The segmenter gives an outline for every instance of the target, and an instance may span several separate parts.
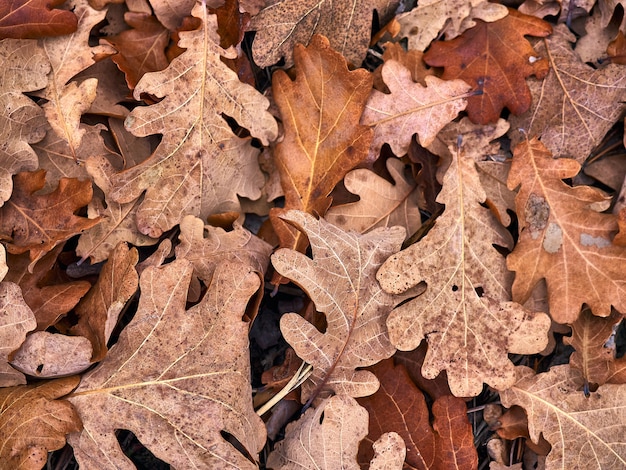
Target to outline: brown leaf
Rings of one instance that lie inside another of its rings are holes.
[[[82,231],[99,223],[99,219],[92,220],[74,215],[77,210],[85,205],[92,199],[92,182],[66,178],[61,179],[57,188],[54,192],[42,195],[34,194],[44,186],[45,171],[40,170],[35,172],[22,172],[14,177],[14,190],[10,200],[0,209],[0,237],[7,241],[7,249],[10,253],[19,254],[30,250],[31,263],[28,270],[32,272],[35,263],[54,247]]]
[[[0,283],[0,387],[8,387],[26,383],[26,379],[22,373],[12,368],[7,362],[10,353],[17,349],[24,342],[27,332],[36,328],[36,321],[34,316],[28,305],[24,302],[21,291],[18,285],[11,282],[5,282]]]
[[[145,74],[135,89],[134,96],[138,100],[144,92],[164,99],[153,106],[137,106],[126,119],[125,126],[136,136],[163,134],[163,139],[150,158],[131,168],[111,176],[112,188],[108,195],[113,201],[124,204],[132,202],[146,192],[137,212],[137,225],[141,233],[156,238],[180,222],[185,215],[190,214],[206,219],[211,214],[240,210],[237,194],[255,199],[261,196],[260,189],[264,181],[256,160],[257,150],[250,145],[251,139],[236,137],[222,115],[228,115],[266,145],[277,136],[276,120],[266,111],[269,101],[253,88],[240,82],[235,73],[220,61],[220,56],[232,53],[220,48],[215,15],[208,15],[202,5],[198,4],[192,11],[196,18],[202,18],[203,26],[196,31],[181,32],[179,45],[188,49],[173,61],[165,71]]]
[[[431,66],[444,67],[443,80],[463,79],[476,90],[482,90],[482,95],[468,97],[467,114],[473,122],[483,124],[497,121],[504,107],[508,108],[513,114],[518,115],[527,111],[531,104],[531,93],[525,81],[526,76],[534,75],[541,80],[548,72],[548,61],[536,52],[524,36],[528,35],[544,37],[552,32],[551,26],[544,21],[509,9],[509,15],[500,20],[490,23],[478,21],[476,26],[457,38],[447,42],[434,42],[424,57],[424,61]]]
[[[411,351],[397,351],[394,356],[394,362],[405,367],[410,378],[418,387],[421,390],[428,395],[434,400],[444,395],[450,395],[451,393],[448,383],[447,375],[444,370],[434,379],[427,379],[423,376],[421,371],[427,351],[428,345],[426,341],[422,341],[419,347]]]
[[[550,71],[544,80],[529,80],[529,86],[533,97],[530,109],[524,115],[510,118],[513,144],[517,144],[528,136],[540,138],[543,144],[556,156],[573,156],[579,163],[583,163],[593,148],[601,142],[607,132],[620,118],[626,108],[626,77],[623,67],[613,63],[598,70],[583,63],[571,47],[574,36],[565,25],[558,25],[552,36],[542,41],[537,47],[536,56],[548,58]]]
[[[199,304],[185,311],[185,302],[193,268],[189,261],[177,260],[160,268],[148,268],[142,273],[140,281],[141,294],[137,313],[131,322],[122,332],[118,341],[97,368],[83,376],[80,386],[70,399],[79,411],[85,427],[84,433],[69,437],[79,464],[88,468],[111,466],[122,469],[134,468],[121,451],[114,430],[121,428],[130,430],[154,455],[178,468],[216,468],[229,465],[239,469],[251,469],[257,466],[220,436],[221,430],[231,435],[254,457],[265,443],[265,428],[252,408],[247,326],[241,319],[248,299],[259,287],[259,277],[244,266],[223,264],[219,267],[207,292]]]
[[[125,243],[119,243],[115,249],[110,253],[108,260],[102,269],[97,282],[75,308],[75,312],[79,319],[77,325],[70,330],[72,334],[86,337],[91,342],[93,349],[92,362],[97,362],[103,359],[107,352],[107,343],[116,324],[119,316],[126,303],[134,294],[138,287],[138,275],[135,269],[138,259],[138,253],[135,248],[129,249]]]
[[[300,45],[295,47],[296,80],[292,82],[284,71],[277,71],[273,78],[273,94],[280,111],[285,129],[285,138],[275,146],[274,156],[285,195],[285,210],[274,209],[270,214],[274,228],[281,241],[281,247],[303,250],[307,244],[300,234],[280,221],[279,217],[286,210],[293,209],[324,215],[331,203],[328,195],[349,170],[367,157],[373,132],[367,126],[359,125],[359,120],[371,88],[371,75],[364,70],[349,71],[345,59],[337,52],[331,49],[328,40],[316,34],[307,48]]]
[[[65,444],[65,434],[78,431],[82,428],[80,419],[73,406],[65,400],[56,399],[67,394],[78,385],[79,377],[75,376],[53,381],[41,382],[34,385],[0,389],[0,440],[3,444],[0,448],[0,460],[5,468],[20,470],[40,470],[46,463],[49,451],[62,448]]]
[[[513,300],[524,303],[540,279],[546,278],[551,317],[559,323],[572,323],[578,317],[582,304],[587,304],[596,316],[609,316],[613,304],[619,311],[626,311],[626,292],[624,284],[626,273],[622,268],[622,263],[626,256],[626,248],[611,244],[612,237],[618,227],[615,215],[599,213],[594,205],[606,205],[607,199],[602,191],[588,186],[570,187],[561,180],[577,175],[581,166],[572,159],[554,159],[544,145],[536,139],[520,143],[515,149],[513,161],[508,181],[509,189],[520,187],[515,201],[520,231],[518,243],[513,251],[507,258],[507,266],[516,273],[512,289]]]
[[[502,256],[494,246],[511,247],[509,233],[495,221],[489,210],[479,205],[486,199],[472,158],[460,153],[454,159],[444,178],[443,187],[436,201],[446,205],[444,213],[436,221],[434,226],[422,240],[389,258],[377,273],[377,278],[386,292],[401,293],[421,282],[426,282],[427,286],[425,293],[395,309],[389,316],[387,324],[391,341],[399,350],[411,350],[417,347],[424,337],[428,340],[428,350],[422,369],[424,377],[433,379],[443,370],[447,371],[450,387],[455,396],[474,396],[481,392],[484,381],[497,389],[503,389],[515,382],[514,367],[506,356],[507,352],[532,353],[541,351],[546,345],[550,319],[546,314],[528,312],[520,305],[509,301],[509,276]]]
[[[22,171],[37,169],[37,156],[29,145],[41,141],[44,137],[47,125],[43,111],[33,101],[22,94],[22,92],[34,91],[45,87],[50,66],[42,49],[33,41],[6,39],[0,42],[0,63],[4,64],[0,69],[0,111],[0,143],[0,205],[10,198],[13,188],[12,175]]]
[[[383,144],[388,143],[395,155],[401,156],[406,154],[413,134],[418,134],[420,144],[425,147],[431,144],[438,132],[464,109],[468,103],[466,93],[472,87],[462,80],[441,80],[433,76],[425,76],[426,86],[413,82],[409,70],[399,63],[392,60],[383,65],[382,76],[391,93],[385,94],[373,89],[361,118],[361,123],[375,128],[371,151],[377,156]]]
[[[40,38],[44,36],[57,36],[70,34],[77,30],[77,19],[73,12],[54,8],[65,3],[65,0],[6,0],[0,3],[0,39],[9,38],[23,39],[28,38]]]
[[[536,375],[531,369],[521,366],[517,367],[517,381],[509,390],[499,392],[503,405],[509,407],[515,404],[523,407],[528,413],[530,438],[537,444],[541,433],[553,447],[546,460],[546,469],[567,468],[580,468],[583,464],[585,469],[594,470],[626,467],[626,451],[620,440],[614,436],[623,434],[626,421],[626,409],[623,405],[624,385],[605,384],[588,398],[578,389],[583,382],[579,371],[572,369],[567,365],[553,366],[549,372]]]
[[[410,71],[412,81],[420,84],[426,87],[425,77],[429,75],[436,75],[435,70],[427,67],[422,58],[423,52],[413,49],[406,51],[399,43],[388,42],[383,45],[384,49],[383,58],[385,62],[392,60],[401,64]],[[382,79],[382,70],[383,66],[381,64],[373,73],[374,88],[385,93],[390,92]]]
[[[382,227],[403,226],[408,234],[416,232],[421,225],[421,217],[418,205],[419,201],[419,189],[415,181],[408,178],[404,173],[404,165],[399,159],[391,158],[386,161],[387,169],[396,184],[392,184],[372,171],[365,169],[358,169],[350,171],[344,178],[344,184],[351,193],[357,194],[361,199],[357,202],[331,207],[325,215],[326,220],[344,230],[354,230],[361,233],[365,233],[375,228]]]
[[[356,369],[370,365],[390,356],[396,351],[388,339],[385,324],[386,317],[393,306],[392,296],[382,291],[374,278],[374,274],[385,259],[399,248],[404,238],[404,230],[399,227],[377,229],[363,235],[352,232],[345,232],[322,219],[318,220],[307,214],[297,211],[289,211],[282,217],[306,233],[311,243],[313,259],[293,250],[279,249],[272,257],[272,262],[278,273],[290,279],[304,289],[315,303],[317,310],[326,314],[327,329],[323,334],[298,314],[292,313],[283,315],[281,319],[281,330],[285,338],[303,360],[314,366],[314,372],[302,387],[302,400],[313,399],[320,391],[332,390],[336,393],[357,397],[370,395],[378,389],[378,379],[370,372]]]
[[[309,45],[314,35],[325,35],[330,41],[330,47],[335,50],[349,62],[359,66],[365,57],[371,34],[371,22],[373,10],[377,10],[379,17],[384,17],[395,10],[399,2],[395,0],[352,0],[340,2],[332,2],[312,0],[268,0],[266,7],[251,20],[250,29],[257,31],[252,50],[255,63],[261,67],[270,66],[284,57],[286,66],[291,66],[295,59],[295,50],[298,44]]]

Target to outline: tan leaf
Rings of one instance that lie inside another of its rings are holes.
[[[88,339],[81,336],[70,336],[42,331],[36,331],[28,336],[19,349],[13,354],[10,362],[12,366],[24,373],[37,378],[50,378],[61,377],[80,373],[89,368],[92,364],[90,360],[92,353],[92,346]]]
[[[366,158],[373,133],[368,127],[358,124],[371,88],[371,75],[363,69],[349,71],[344,57],[330,48],[329,41],[316,34],[307,48],[297,45],[294,54],[296,65],[296,80],[292,81],[285,72],[277,71],[273,78],[273,95],[280,110],[285,130],[285,138],[275,146],[274,156],[285,195],[285,209],[273,209],[270,214],[273,226],[280,239],[282,247],[303,250],[307,243],[299,233],[282,222],[279,217],[286,210],[293,209],[324,215],[331,203],[329,194],[348,171]]]
[[[47,123],[43,112],[33,101],[22,94],[24,92],[37,90],[45,87],[50,66],[43,51],[34,41],[24,40],[5,39],[0,42],[0,63],[4,64],[0,69],[0,133],[0,186],[0,205],[9,199],[13,188],[12,175],[22,171],[29,171],[37,169],[37,156],[29,145],[38,142],[44,138]]]
[[[269,456],[267,462],[267,467],[276,470],[294,470],[306,468],[319,468],[319,463],[324,463],[323,467],[329,469],[360,470],[356,460],[359,441],[367,435],[368,427],[368,413],[354,399],[346,395],[336,395],[324,401],[315,409],[308,409],[299,420],[287,426],[285,439],[277,444],[274,450]]]
[[[369,467],[370,470],[387,470],[402,469],[406,454],[406,448],[403,440],[397,433],[393,432],[383,434],[373,445],[374,455]]]
[[[518,304],[509,301],[509,277],[503,257],[493,245],[511,247],[511,241],[507,232],[481,204],[487,197],[480,183],[473,158],[460,154],[455,157],[444,178],[442,189],[436,201],[446,205],[444,213],[436,220],[435,225],[422,240],[388,259],[377,273],[377,278],[386,292],[401,293],[421,282],[427,282],[426,293],[395,309],[389,316],[387,324],[391,341],[400,350],[410,350],[416,348],[424,337],[428,340],[428,349],[422,370],[424,377],[433,379],[443,370],[447,371],[451,391],[457,396],[474,396],[481,392],[483,381],[500,390],[509,387],[515,380],[514,365],[506,358],[507,351],[528,354],[541,351],[546,345],[550,319],[543,313],[530,313]]]
[[[136,136],[164,134],[163,139],[150,158],[136,166],[111,176],[112,188],[108,195],[114,202],[127,203],[134,201],[145,191],[145,197],[138,208],[137,223],[140,232],[155,238],[178,223],[187,213],[205,219],[211,214],[230,211],[239,212],[238,195],[255,199],[261,196],[260,189],[264,181],[256,160],[257,150],[250,145],[250,138],[243,139],[235,136],[223,116],[228,115],[266,145],[277,136],[277,124],[267,110],[269,101],[253,88],[240,82],[236,74],[220,61],[220,56],[230,56],[232,51],[225,51],[220,47],[215,14],[209,16],[201,4],[197,4],[192,13],[197,18],[202,19],[203,27],[194,31],[181,32],[179,46],[188,49],[171,62],[164,71],[145,74],[134,90],[135,99],[139,99],[144,92],[164,99],[154,105],[136,107],[126,119],[125,126]]]
[[[537,44],[536,49],[539,56],[548,58],[550,69],[547,76],[543,81],[529,79],[528,83],[532,96],[532,104],[529,110],[522,115],[510,118],[511,128],[510,135],[515,145],[529,136],[540,138],[543,144],[556,156],[573,156],[580,164],[586,159],[593,148],[600,143],[606,133],[620,118],[626,106],[626,76],[622,66],[611,64],[598,70],[583,63],[570,46],[575,37],[564,25],[558,25],[551,36]]]
[[[193,268],[189,261],[177,260],[160,268],[148,268],[142,274],[140,280],[141,295],[137,313],[131,322],[122,332],[118,341],[97,368],[83,376],[80,386],[70,399],[79,411],[85,427],[83,433],[70,435],[70,441],[81,468],[99,468],[110,466],[121,469],[135,468],[124,455],[115,436],[115,429],[129,429],[153,454],[177,468],[225,468],[251,469],[257,467],[220,435],[221,430],[230,434],[254,457],[265,443],[265,427],[252,408],[247,326],[241,319],[248,299],[258,289],[260,281],[256,274],[238,265],[220,265],[201,303],[185,311],[185,302]]]
[[[428,0],[420,1],[418,6],[410,11],[399,16],[397,21],[401,24],[400,36],[408,38],[408,49],[423,51],[430,45],[433,40],[443,32],[448,40],[452,39],[476,24],[474,19],[480,19],[487,22],[493,22],[506,16],[508,12],[505,6],[481,0]]]
[[[75,376],[53,381],[47,381],[32,385],[0,389],[0,460],[5,468],[20,470],[39,470],[45,466],[49,452],[61,448],[65,445],[65,434],[78,431],[82,428],[80,419],[73,406],[65,400],[56,399],[67,394],[79,383],[79,377]]]
[[[412,81],[410,71],[398,62],[390,60],[383,65],[382,76],[391,93],[387,94],[372,90],[360,123],[374,127],[374,135],[371,151],[377,156],[383,143],[388,143],[395,155],[401,156],[406,154],[413,134],[417,132],[421,146],[426,147],[431,144],[438,132],[458,115],[467,105],[466,94],[472,87],[462,80],[451,80],[445,81],[433,76],[425,77],[426,87]]]
[[[359,201],[352,203],[331,207],[326,214],[326,220],[344,230],[354,230],[361,233],[365,233],[375,228],[382,227],[403,226],[408,234],[415,233],[421,225],[421,217],[418,205],[419,199],[419,190],[415,181],[407,177],[404,173],[404,165],[399,159],[391,158],[385,163],[395,185],[371,171],[366,169],[357,169],[350,172],[344,177],[344,183],[347,189],[360,197]]]
[[[537,444],[541,433],[553,447],[546,460],[546,470],[570,468],[584,468],[588,470],[614,469],[626,467],[626,449],[619,439],[614,437],[625,433],[626,409],[623,405],[625,390],[624,385],[605,384],[587,398],[579,389],[582,383],[581,373],[567,365],[553,366],[548,372],[536,375],[531,369],[523,366],[517,367],[517,381],[509,390],[499,392],[503,405],[509,407],[515,404],[523,407],[528,413],[530,438]]]
[[[5,282],[0,283],[0,387],[8,387],[26,383],[26,379],[24,375],[11,367],[7,362],[9,354],[18,348],[24,342],[27,332],[36,328],[36,321],[34,316],[28,305],[24,302],[21,291],[18,285],[11,282]]]
[[[385,62],[392,60],[398,62],[411,71],[411,80],[426,87],[425,76],[432,75],[438,76],[434,69],[427,67],[422,58],[423,52],[413,49],[406,51],[399,43],[388,42],[383,45],[384,49],[383,58]],[[373,72],[374,78],[374,88],[385,93],[389,91],[382,78],[382,64]]]
[[[341,2],[310,0],[268,0],[265,8],[251,20],[250,29],[257,31],[252,50],[255,63],[262,67],[270,66],[284,57],[286,66],[291,66],[294,61],[292,53],[297,44],[308,45],[314,35],[323,35],[329,39],[331,47],[357,67],[364,60],[370,39],[372,12],[377,9],[379,17],[384,17],[395,10],[399,2],[395,0],[348,0]]]
[[[138,287],[138,275],[135,269],[138,259],[138,254],[135,248],[129,249],[125,243],[119,243],[111,253],[98,278],[97,282],[75,308],[75,313],[79,319],[77,325],[70,330],[72,334],[83,336],[91,342],[93,349],[92,362],[97,362],[103,359],[107,352],[107,343],[116,324],[119,316],[127,302],[134,294]]]
[[[540,279],[546,278],[551,317],[559,323],[571,323],[575,321],[583,304],[587,304],[597,316],[609,316],[613,304],[619,311],[626,311],[626,273],[622,267],[626,254],[626,247],[617,246],[611,243],[613,236],[618,227],[615,215],[601,213],[594,209],[594,204],[606,203],[607,199],[603,192],[595,188],[584,186],[570,187],[561,180],[577,175],[581,166],[572,159],[554,159],[544,145],[536,139],[520,143],[515,149],[513,161],[508,181],[510,190],[519,187],[516,204],[520,233],[518,242],[514,250],[507,258],[507,266],[516,273],[512,289],[513,299],[519,302],[525,302]]]
[[[304,289],[315,303],[317,310],[325,314],[327,325],[325,333],[321,333],[313,325],[296,313],[284,314],[281,319],[281,332],[299,356],[314,367],[313,373],[302,388],[302,400],[313,399],[320,391],[317,387],[356,397],[369,395],[378,389],[379,382],[371,372],[356,369],[368,366],[391,356],[395,351],[388,338],[385,326],[386,317],[393,306],[392,296],[382,291],[374,278],[374,274],[385,259],[392,253],[398,250],[404,238],[404,231],[401,227],[380,228],[363,235],[352,232],[345,232],[322,219],[318,220],[300,211],[289,211],[282,217],[307,234],[311,244],[313,259],[293,250],[279,249],[272,257],[272,262],[278,273],[290,279]]]

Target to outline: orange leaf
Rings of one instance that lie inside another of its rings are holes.
[[[15,38],[19,39],[30,38],[40,38],[46,36],[58,36],[70,34],[77,30],[77,17],[70,11],[62,10],[53,8],[66,2],[64,0],[5,0],[0,3],[0,39],[7,38]]]
[[[531,93],[525,81],[526,76],[534,75],[541,79],[548,73],[548,61],[536,52],[524,36],[529,35],[544,37],[552,32],[551,25],[540,19],[522,14],[509,8],[509,15],[500,20],[490,23],[478,20],[477,25],[451,41],[435,42],[424,56],[424,61],[431,66],[444,67],[443,79],[463,79],[475,89],[484,91],[482,95],[469,97],[466,109],[471,120],[476,123],[484,124],[497,121],[502,110],[505,106],[514,114],[522,114],[531,106]]]

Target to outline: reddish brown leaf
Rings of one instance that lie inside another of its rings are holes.
[[[474,89],[483,91],[482,95],[468,98],[467,112],[473,122],[484,124],[497,121],[504,106],[514,114],[524,113],[531,105],[531,93],[524,79],[532,74],[541,79],[548,73],[549,67],[547,59],[540,57],[524,36],[528,35],[544,37],[550,34],[552,30],[551,26],[544,21],[509,9],[509,15],[502,19],[491,23],[478,20],[476,26],[457,38],[447,42],[435,42],[424,56],[424,61],[431,66],[445,67],[442,78],[448,80],[460,78],[471,84]]]
[[[63,0],[5,0],[0,3],[0,39],[5,38],[40,38],[46,36],[57,36],[71,34],[77,30],[77,17],[70,11],[53,8],[66,2]]]
[[[73,215],[78,209],[88,204],[92,197],[92,185],[90,180],[81,181],[62,177],[55,192],[42,195],[34,194],[44,186],[45,171],[40,170],[35,172],[22,172],[14,177],[14,190],[10,199],[0,210],[0,237],[8,242],[7,249],[10,253],[19,254],[30,250],[31,263],[29,269],[32,273],[33,265],[55,246],[86,229],[99,223],[99,219],[89,219]]]

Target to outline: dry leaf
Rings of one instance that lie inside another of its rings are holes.
[[[481,95],[468,97],[466,110],[472,122],[483,124],[497,121],[504,107],[508,108],[513,114],[518,115],[528,110],[531,104],[531,93],[525,81],[526,77],[533,75],[541,79],[548,73],[548,61],[536,52],[524,36],[528,35],[544,37],[552,33],[552,27],[543,20],[519,13],[515,10],[509,9],[509,15],[493,23],[477,22],[477,25],[451,41],[435,42],[424,56],[424,61],[431,66],[445,67],[442,78],[446,80],[461,79],[470,84],[474,90],[483,90]]]
[[[516,144],[528,136],[540,138],[543,144],[556,156],[573,156],[580,164],[586,159],[593,148],[600,143],[606,133],[620,118],[626,108],[626,75],[622,66],[611,64],[598,70],[582,62],[570,46],[575,37],[564,25],[558,25],[551,36],[538,44],[536,56],[548,58],[550,70],[545,80],[528,80],[533,100],[530,108],[524,115],[510,118],[512,144]]]
[[[611,244],[612,238],[618,228],[616,216],[597,212],[597,204],[606,207],[607,199],[603,192],[598,189],[586,186],[570,187],[561,180],[577,175],[581,166],[572,159],[554,159],[544,145],[536,139],[520,143],[515,149],[513,161],[508,181],[509,189],[520,187],[516,200],[516,209],[520,232],[518,243],[513,251],[507,258],[507,266],[516,273],[512,289],[513,300],[524,303],[539,280],[546,278],[551,317],[559,323],[571,323],[575,321],[583,304],[587,304],[596,316],[609,316],[612,304],[620,311],[626,311],[626,272],[621,268],[626,255],[626,248]]]
[[[51,378],[67,376],[83,372],[91,366],[92,346],[88,339],[80,336],[70,336],[42,331],[37,331],[29,335],[19,349],[13,354],[10,362],[12,366],[24,373],[37,378]]]
[[[395,432],[384,433],[373,445],[374,455],[369,466],[369,470],[387,470],[402,469],[406,454],[406,447],[401,437]]]
[[[198,305],[185,311],[185,302],[193,268],[189,261],[177,260],[160,268],[148,268],[142,273],[140,281],[141,296],[137,313],[131,322],[122,332],[118,341],[97,368],[83,376],[80,386],[70,399],[79,411],[85,428],[82,434],[72,434],[69,439],[81,468],[100,468],[110,466],[121,469],[134,468],[122,452],[115,436],[115,429],[129,429],[156,456],[177,468],[215,468],[229,466],[240,469],[251,469],[257,467],[220,435],[221,430],[229,433],[254,457],[265,443],[265,427],[252,408],[248,349],[247,326],[241,319],[249,298],[258,289],[260,281],[256,274],[239,265],[221,265],[214,275],[208,291]]]
[[[272,263],[279,274],[290,279],[304,289],[315,304],[317,310],[325,314],[327,325],[325,333],[320,333],[316,327],[296,313],[282,315],[280,324],[283,335],[299,356],[314,367],[313,373],[302,387],[302,400],[313,399],[320,391],[318,387],[354,397],[370,395],[378,389],[379,382],[371,372],[356,369],[371,365],[391,356],[395,351],[388,339],[385,324],[386,317],[393,306],[392,296],[382,291],[374,278],[374,274],[385,259],[392,253],[398,250],[404,238],[404,229],[397,227],[376,229],[363,235],[352,232],[345,232],[322,219],[318,220],[300,211],[288,211],[283,218],[308,235],[314,259],[292,250],[280,249],[272,255]]]
[[[546,470],[584,468],[588,470],[616,469],[626,467],[626,448],[616,436],[623,434],[626,421],[626,409],[623,405],[625,390],[623,385],[605,384],[587,398],[579,388],[583,382],[579,371],[572,369],[567,365],[551,367],[549,372],[537,375],[529,368],[522,366],[517,367],[517,382],[509,389],[500,393],[503,405],[509,407],[515,404],[523,407],[528,413],[530,438],[537,443],[541,434],[553,447],[546,460]]]
[[[386,166],[395,184],[389,182],[372,171],[365,169],[357,169],[350,172],[344,178],[345,187],[352,193],[359,195],[360,200],[356,202],[332,207],[328,211],[325,217],[327,221],[344,230],[353,230],[361,233],[365,233],[375,228],[382,227],[403,226],[408,234],[414,234],[421,225],[421,218],[419,206],[419,189],[416,182],[408,178],[404,173],[404,164],[399,159],[391,158],[386,161]]]
[[[49,452],[61,448],[65,445],[65,434],[78,431],[82,428],[80,419],[73,406],[65,400],[56,400],[75,388],[79,381],[79,377],[75,376],[59,380],[42,382],[34,385],[0,389],[0,460],[4,468],[19,470],[39,470],[45,466]]]
[[[399,350],[410,350],[416,348],[424,337],[428,340],[428,350],[422,369],[424,377],[433,379],[443,370],[447,371],[451,392],[457,396],[474,396],[480,393],[485,382],[499,390],[507,388],[515,381],[514,365],[506,357],[507,352],[529,354],[541,351],[546,345],[550,319],[543,313],[530,313],[514,302],[509,302],[509,276],[502,256],[494,246],[511,247],[511,241],[507,232],[480,203],[487,199],[478,178],[474,160],[462,153],[453,160],[444,178],[443,187],[436,201],[446,205],[444,213],[436,220],[435,225],[422,240],[388,259],[377,273],[377,278],[386,292],[401,293],[421,282],[427,282],[425,294],[395,309],[387,320],[390,339]]]
[[[0,283],[0,387],[8,387],[26,383],[26,379],[24,375],[11,367],[8,363],[8,356],[22,344],[26,337],[26,333],[36,328],[36,321],[32,312],[28,306],[24,301],[21,291],[18,285],[11,282],[5,282]]]
[[[0,61],[3,65],[0,70],[0,143],[0,206],[9,198],[13,188],[12,175],[22,171],[37,169],[37,156],[29,145],[41,141],[44,137],[47,124],[42,109],[21,93],[45,88],[50,65],[42,49],[34,41],[6,39],[0,42]]]
[[[280,111],[285,129],[285,138],[275,146],[274,156],[285,195],[284,209],[273,209],[270,214],[273,226],[280,239],[282,247],[303,251],[307,243],[299,233],[279,220],[285,210],[294,209],[323,216],[332,202],[328,195],[348,171],[366,158],[372,137],[372,130],[358,123],[371,89],[371,75],[364,70],[349,71],[345,59],[337,52],[331,49],[328,40],[316,34],[307,48],[300,45],[295,47],[296,81],[292,81],[285,72],[277,71],[273,78],[273,94]]]
[[[52,8],[63,4],[66,0],[5,0],[0,5],[0,39],[9,38],[21,39],[30,38],[40,38],[44,36],[58,36],[73,33],[77,27],[77,17],[70,11]]]
[[[379,17],[384,17],[393,12],[399,2],[395,0],[348,0],[339,2],[312,0],[268,0],[267,5],[262,11],[252,18],[249,29],[257,31],[252,50],[255,63],[261,67],[270,66],[284,57],[286,66],[291,66],[294,61],[292,53],[298,44],[309,45],[313,35],[322,35],[329,38],[331,47],[357,67],[364,60],[370,38],[372,11],[377,9]]]
[[[22,172],[14,177],[14,190],[10,200],[0,209],[0,237],[8,242],[6,246],[9,253],[20,254],[30,250],[30,260],[29,271],[32,272],[34,264],[57,245],[86,229],[99,223],[99,219],[92,220],[74,215],[77,210],[85,205],[92,199],[92,182],[66,178],[61,179],[57,188],[54,192],[42,195],[34,194],[44,186],[45,171],[40,170],[35,172]]]
[[[412,81],[420,84],[426,87],[425,77],[429,75],[436,75],[435,69],[428,68],[422,59],[423,52],[413,49],[406,51],[399,43],[388,42],[382,45],[384,46],[383,59],[386,62],[392,60],[401,64],[411,72],[411,77]],[[373,71],[374,79],[374,88],[385,93],[389,91],[382,78],[382,70],[383,66],[381,65]]]
[[[373,89],[361,118],[361,123],[374,128],[374,136],[370,151],[377,157],[383,144],[388,143],[396,156],[406,155],[413,133],[418,134],[420,144],[425,147],[431,144],[438,132],[458,115],[467,105],[467,93],[472,87],[462,80],[449,80],[445,81],[433,76],[425,77],[426,87],[412,81],[410,71],[398,62],[390,60],[383,65],[382,76],[391,93],[385,94]]]
[[[220,48],[215,15],[208,15],[200,3],[193,10],[194,16],[202,19],[203,26],[196,31],[181,32],[179,45],[188,49],[173,61],[165,71],[145,74],[135,89],[134,96],[138,100],[143,92],[165,99],[151,106],[135,108],[126,119],[125,125],[136,137],[164,133],[164,138],[150,158],[136,166],[111,176],[112,188],[108,195],[115,203],[130,203],[146,191],[144,200],[140,203],[137,214],[137,225],[141,233],[157,238],[178,223],[187,214],[199,216],[203,219],[214,213],[239,210],[238,194],[253,199],[258,198],[264,181],[256,160],[257,150],[250,146],[250,139],[236,137],[222,115],[228,115],[266,145],[277,136],[276,120],[266,111],[269,101],[253,88],[240,82],[236,74],[220,61],[220,57],[231,53]]]
[[[117,324],[118,318],[127,301],[133,296],[138,287],[138,275],[135,269],[138,259],[138,251],[134,248],[129,249],[125,243],[119,243],[115,249],[110,253],[108,260],[102,269],[97,282],[75,308],[75,313],[78,317],[78,324],[70,330],[72,334],[83,336],[89,340],[93,348],[92,362],[97,362],[103,359],[107,352],[107,343],[113,330]]]

